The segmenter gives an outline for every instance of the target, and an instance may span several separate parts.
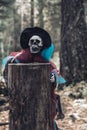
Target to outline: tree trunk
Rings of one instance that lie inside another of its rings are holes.
[[[21,41],[19,40],[19,36],[20,36],[20,30],[22,29],[23,30],[23,19],[21,17],[23,16],[20,17],[20,16],[17,14],[17,9],[15,3],[14,6],[13,6],[14,8],[13,8],[13,20],[14,22],[13,22],[13,25],[14,27],[13,28],[14,30],[13,30],[13,34],[12,35],[13,35],[13,43],[14,45],[13,45],[13,50],[16,51],[19,49],[19,44],[18,44]],[[19,20],[19,19],[21,19]],[[22,6],[22,5],[21,6]],[[21,7],[22,8],[22,7]],[[22,14],[21,14],[22,15]],[[21,20],[21,21],[20,21]]]
[[[30,24],[32,28],[34,25],[34,0],[31,0],[31,23]]]
[[[43,14],[44,6],[44,2],[45,1],[41,0],[36,1],[38,2],[38,13],[39,11],[38,18],[38,25],[42,28],[44,28],[44,12]]]
[[[51,116],[52,118],[51,111],[51,97],[49,80],[49,76],[50,70],[49,71],[50,65],[51,64],[45,63],[37,63],[33,64],[9,64],[8,67],[8,78],[9,94],[10,100],[9,98],[10,110],[10,130],[52,130],[52,121]]]
[[[85,20],[84,13],[83,0],[62,0],[62,6],[61,10],[62,16],[61,35],[61,40],[60,57],[60,71],[63,76],[64,76],[67,81],[67,83],[71,83],[73,82],[75,83],[82,80],[87,80],[87,32]]]

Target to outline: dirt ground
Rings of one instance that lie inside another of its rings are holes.
[[[65,118],[62,120],[58,120],[56,121],[58,125],[58,127],[62,130],[87,130],[87,83],[86,83],[83,81],[79,83],[73,86],[74,85],[71,85],[66,87],[65,86],[63,90],[55,91],[57,93],[61,96],[61,99],[63,111],[65,115]],[[9,111],[7,110],[8,111],[6,111],[1,112],[0,110],[0,123],[3,122],[8,122],[9,120]],[[3,125],[5,126],[0,126],[0,130],[9,130],[9,129],[8,125]]]
[[[61,128],[63,130],[87,130],[87,82],[86,84],[83,80],[82,82],[77,84],[74,86],[72,85],[67,87],[62,91],[59,92],[60,96],[61,94],[61,99],[63,110],[63,111],[65,114],[65,118],[62,120],[58,120],[57,123],[60,129]]]

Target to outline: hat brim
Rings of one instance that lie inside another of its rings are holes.
[[[34,35],[37,35],[41,37],[43,42],[44,48],[46,48],[50,46],[51,44],[51,38],[48,32],[43,29],[39,27],[32,27],[34,28],[29,28],[23,29],[25,30],[21,33],[20,40],[20,44],[23,49],[29,48],[28,43],[29,43],[29,39]]]

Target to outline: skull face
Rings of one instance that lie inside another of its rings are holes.
[[[35,35],[31,37],[29,41],[29,44],[28,44],[30,48],[30,52],[32,53],[36,53],[40,52],[41,48],[42,50],[43,45],[42,40],[38,35]]]

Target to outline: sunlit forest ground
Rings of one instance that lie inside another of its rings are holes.
[[[60,120],[57,121],[59,128],[61,128],[63,130],[87,130],[87,82],[86,84],[83,80],[82,82],[78,83],[75,85],[71,85],[67,87],[62,91],[59,92],[60,96],[61,94],[61,98],[64,114],[65,112],[65,117],[62,121]]]
[[[81,81],[81,82],[74,85],[72,84],[68,86],[64,86],[63,89],[64,90],[55,90],[55,93],[57,93],[61,96],[62,108],[65,115],[65,118],[62,120],[58,120],[56,121],[58,125],[58,127],[62,130],[87,130],[87,83],[86,83],[83,81]],[[5,111],[0,111],[0,123],[3,122],[9,122],[9,110],[3,110]],[[59,70],[59,60],[58,56],[59,57],[58,53],[55,53],[53,58],[52,61],[54,61],[58,68]],[[4,125],[6,126],[0,126],[0,130],[9,130],[9,129],[8,125]],[[1,78],[0,81],[0,87],[3,86],[4,88],[4,84]],[[7,107],[8,107],[8,103],[7,103],[5,104],[3,105]],[[4,106],[0,106],[1,109]],[[0,97],[1,99],[1,95]],[[3,95],[2,96],[3,98]]]

